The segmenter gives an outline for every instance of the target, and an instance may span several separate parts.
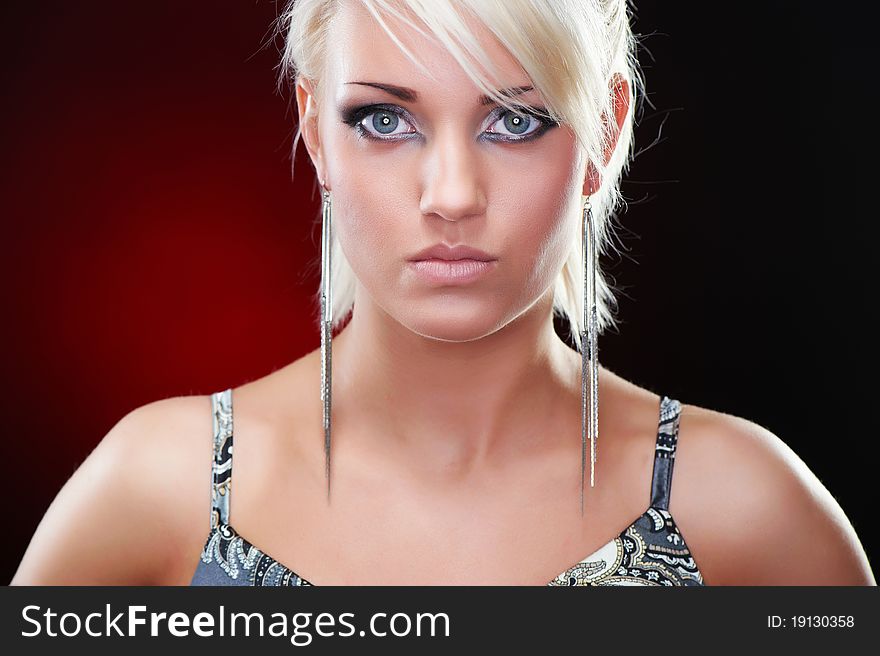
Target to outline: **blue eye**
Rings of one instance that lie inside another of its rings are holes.
[[[544,124],[536,117],[527,113],[515,113],[505,109],[496,122],[501,122],[508,133],[490,131],[489,134],[496,134],[506,137],[521,137],[524,135],[530,136],[538,131]],[[520,138],[518,139],[504,139],[509,141],[524,140]],[[529,127],[536,127],[530,132],[528,131]]]
[[[343,122],[354,129],[359,137],[366,138],[375,141],[398,141],[418,137],[419,133],[412,127],[412,122],[408,117],[408,113],[394,105],[371,105],[343,112]],[[489,126],[501,123],[501,132],[497,129],[488,129],[483,134],[485,138],[491,141],[512,143],[533,140],[559,124],[523,111],[515,112],[498,107],[493,113],[494,117]],[[535,108],[536,113],[545,114],[546,110]]]
[[[373,113],[372,126],[382,134],[392,134],[395,128],[400,122],[400,117],[392,112],[384,111]]]
[[[343,123],[355,129],[357,136],[377,141],[394,141],[411,138],[411,135],[419,135],[415,130],[398,130],[398,127],[410,124],[404,113],[393,106],[371,105],[356,109],[343,111]]]

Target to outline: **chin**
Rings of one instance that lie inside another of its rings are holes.
[[[485,337],[495,332],[504,325],[504,321],[500,320],[496,307],[485,304],[470,303],[459,305],[442,303],[403,310],[397,317],[398,321],[409,330],[425,338],[449,342],[469,342]]]

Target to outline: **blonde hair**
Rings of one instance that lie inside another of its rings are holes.
[[[596,229],[596,244],[600,254],[608,254],[612,235],[610,227],[618,203],[622,202],[620,179],[632,158],[635,100],[644,85],[636,58],[636,41],[631,31],[627,0],[359,0],[400,49],[428,77],[434,76],[400,41],[383,18],[392,15],[426,37],[438,39],[482,91],[510,112],[527,106],[524,102],[499,94],[479,67],[498,80],[497,70],[462,18],[468,14],[484,25],[520,64],[547,108],[549,118],[571,127],[579,144],[579,166],[591,161],[603,182],[590,198]],[[278,83],[295,83],[301,76],[309,80],[320,107],[321,79],[329,45],[328,30],[339,0],[292,0],[277,19],[274,32],[284,37]],[[572,221],[571,250],[554,284],[553,310],[566,318],[575,344],[580,349],[580,333],[583,328],[583,269],[581,203],[567,202],[564,207],[577,208],[578,218]],[[354,306],[355,276],[335,236],[331,248],[332,270],[331,275],[334,328],[345,319]],[[599,331],[615,324],[616,299],[602,272],[596,272]],[[610,89],[616,75],[628,80],[629,112],[618,134],[613,95]],[[616,136],[617,142],[610,160],[604,164],[605,148]],[[298,125],[293,147],[293,160],[302,129]]]

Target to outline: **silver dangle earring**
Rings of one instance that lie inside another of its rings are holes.
[[[580,335],[582,362],[582,465],[581,488],[581,516],[584,512],[584,489],[586,458],[586,442],[588,432],[591,445],[591,469],[590,486],[594,487],[596,452],[598,433],[598,332],[597,297],[596,285],[598,264],[598,251],[595,238],[595,227],[590,200],[590,196],[584,195],[582,235],[582,243],[584,282],[583,328]]]
[[[320,300],[321,314],[321,355],[322,359],[321,376],[322,387],[321,396],[323,407],[324,446],[325,456],[325,474],[327,481],[327,497],[329,502],[330,490],[331,401],[332,377],[332,364],[331,331],[332,323],[331,272],[331,205],[330,192],[322,185],[322,241],[321,250],[322,258]]]

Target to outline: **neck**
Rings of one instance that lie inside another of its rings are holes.
[[[569,403],[572,394],[579,395],[578,357],[553,331],[551,289],[548,293],[515,320],[489,336],[466,342],[450,342],[424,337],[406,328],[376,305],[364,294],[359,298],[350,323],[333,339],[333,399],[335,423],[339,406],[341,415],[347,414],[348,399],[357,399],[358,437],[371,442],[366,448],[382,448],[382,452],[458,476],[478,468],[483,462],[509,458],[565,438],[549,429],[560,403]]]

